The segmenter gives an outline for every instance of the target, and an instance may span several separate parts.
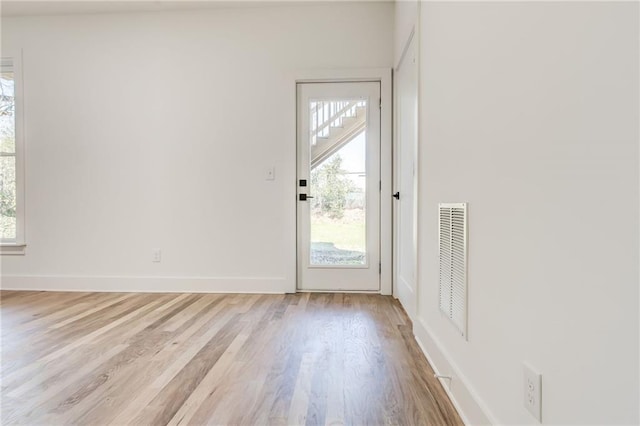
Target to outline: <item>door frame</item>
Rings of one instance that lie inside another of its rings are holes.
[[[287,169],[284,174],[285,182],[285,195],[287,199],[288,222],[286,238],[291,249],[287,262],[287,293],[297,293],[297,179],[297,83],[307,83],[361,82],[366,81],[380,83],[381,104],[380,109],[380,156],[381,160],[380,169],[381,188],[380,207],[380,260],[381,264],[380,281],[380,291],[372,292],[387,295],[392,295],[392,269],[393,235],[392,172],[393,167],[392,130],[392,68],[359,68],[355,69],[328,69],[302,70],[294,72],[289,78],[290,82],[291,116],[295,125],[291,133],[291,149],[287,155]]]

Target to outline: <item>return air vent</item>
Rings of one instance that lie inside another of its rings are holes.
[[[467,318],[467,203],[440,203],[439,208],[439,301],[441,311],[452,321],[462,334],[466,338]]]

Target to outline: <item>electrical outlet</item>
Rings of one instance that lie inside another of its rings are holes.
[[[524,378],[524,407],[541,423],[541,400],[542,394],[541,383],[542,379],[541,374],[535,371],[532,367],[525,363],[523,364]]]
[[[152,252],[152,262],[156,263],[161,262],[161,250],[159,249],[153,249]]]

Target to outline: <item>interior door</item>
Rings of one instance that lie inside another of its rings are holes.
[[[379,291],[380,287],[380,82],[341,82],[337,83],[300,83],[297,87],[298,116],[297,177],[297,235],[298,253],[297,257],[298,289],[305,291]]]
[[[396,114],[395,165],[395,175],[394,184],[396,192],[395,210],[394,269],[395,273],[394,286],[394,294],[401,302],[410,317],[413,318],[417,307],[416,280],[417,221],[416,198],[416,172],[418,129],[417,123],[418,115],[418,74],[417,69],[414,37],[410,42],[405,54],[396,72],[396,99],[395,108]]]

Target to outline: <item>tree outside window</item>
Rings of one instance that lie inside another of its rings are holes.
[[[16,216],[17,204],[16,195],[17,191],[16,182],[15,103],[15,87],[13,70],[3,68],[0,74],[0,240],[5,241],[15,241],[17,225]]]

